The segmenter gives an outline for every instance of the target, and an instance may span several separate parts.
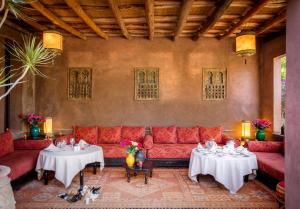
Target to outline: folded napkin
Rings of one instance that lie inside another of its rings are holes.
[[[205,147],[209,150],[215,150],[217,148],[217,144],[214,140],[210,140],[205,143]]]
[[[203,149],[203,147],[201,143],[198,143],[197,148],[198,149]]]
[[[80,145],[78,146],[84,146],[89,145],[85,140],[81,139],[78,144]]]
[[[52,142],[48,147],[43,150],[55,152],[56,151],[62,151],[62,149],[58,147],[56,147]]]

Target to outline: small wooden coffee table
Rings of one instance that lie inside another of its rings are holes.
[[[127,178],[127,182],[130,182],[131,172],[135,173],[134,174],[134,176],[136,176],[138,172],[143,172],[145,176],[145,184],[149,183],[148,182],[148,177],[152,178],[152,173],[154,165],[152,161],[148,160],[145,160],[142,167],[140,167],[136,165],[132,167],[129,167],[125,162],[124,165],[123,165],[126,170]]]

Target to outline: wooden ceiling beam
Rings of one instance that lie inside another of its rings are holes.
[[[237,23],[232,27],[223,35],[219,37],[221,39],[226,37],[230,35],[237,29],[243,25],[245,23],[256,13],[260,10],[267,4],[269,0],[259,0],[253,7],[253,8],[248,11],[245,16],[242,17],[238,23]]]
[[[77,30],[72,27],[63,21],[55,15],[42,4],[38,1],[34,1],[28,0],[27,1],[32,7],[38,11],[47,18],[54,24],[58,26],[72,34],[84,40],[86,40],[86,36],[81,33]]]
[[[69,7],[73,9],[73,10],[88,26],[97,34],[101,37],[105,39],[108,39],[108,35],[101,30],[96,24],[86,13],[82,8],[78,2],[76,1],[78,0],[65,0],[65,1]]]
[[[145,3],[146,14],[147,24],[148,22],[149,38],[151,40],[153,40],[154,36],[154,0],[146,0]]]
[[[187,22],[187,18],[192,7],[194,0],[184,0],[181,11],[179,20],[178,21],[177,27],[175,33],[174,40],[176,40],[178,38],[182,31],[186,22]]]
[[[214,26],[215,24],[221,17],[224,13],[229,7],[233,1],[234,0],[226,0],[224,1],[219,1],[217,6],[213,13],[203,26],[204,27],[200,28],[199,32],[194,36],[193,40],[198,40],[201,34],[205,33],[206,32]]]
[[[278,13],[280,14],[276,16],[272,19],[264,24],[258,29],[255,31],[257,35],[259,35],[265,32],[276,25],[278,25],[278,24],[286,19],[286,11],[282,11],[284,12]]]
[[[118,24],[120,27],[123,34],[127,39],[131,39],[131,37],[126,27],[124,20],[123,20],[121,12],[118,5],[118,0],[108,0],[110,7],[116,19]]]
[[[45,26],[40,24],[32,18],[27,16],[27,15],[21,12],[19,14],[18,12],[18,17],[19,17],[25,22],[30,25],[34,28],[40,31],[44,31],[49,29]]]

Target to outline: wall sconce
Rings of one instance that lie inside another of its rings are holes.
[[[59,54],[61,54],[63,49],[63,37],[61,33],[57,31],[44,31],[43,34],[43,47],[54,51],[55,52]]]
[[[243,120],[242,123],[242,139],[250,139],[251,135],[251,121],[249,121]]]
[[[44,128],[44,132],[46,136],[46,138],[51,137],[52,137],[53,129],[52,124],[53,120],[52,122],[52,117],[46,117],[45,119]]]

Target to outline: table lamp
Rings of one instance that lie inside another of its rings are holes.
[[[52,117],[46,117],[45,119],[44,128],[44,132],[46,136],[46,138],[51,137],[52,137],[53,130],[52,129]]]
[[[243,120],[242,123],[242,137],[241,137],[242,139],[241,144],[244,145],[245,143],[245,141],[249,140],[251,136],[251,121]]]

